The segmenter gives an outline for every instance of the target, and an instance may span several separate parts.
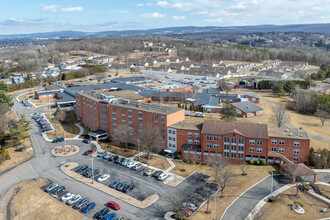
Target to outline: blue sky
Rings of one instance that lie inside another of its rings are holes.
[[[17,34],[41,32],[70,30],[83,31],[97,31],[120,30],[145,29],[180,26],[238,26],[245,25],[278,24],[325,23],[330,23],[330,0],[169,0],[165,1],[151,0],[37,0],[10,0],[2,3],[0,9],[0,34]]]

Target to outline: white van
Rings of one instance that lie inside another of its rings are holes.
[[[203,117],[204,119],[205,115],[201,112],[195,112],[195,116],[198,117]]]

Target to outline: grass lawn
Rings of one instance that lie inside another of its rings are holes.
[[[247,171],[247,176],[242,176],[239,165],[231,165],[230,168],[233,172],[233,176],[226,187],[223,194],[225,196],[222,198],[218,198],[216,210],[217,210],[217,219],[219,219],[228,205],[232,202],[241,194],[247,189],[265,177],[269,175],[269,171],[275,171],[274,167],[268,166],[251,166]],[[182,164],[178,161],[173,161],[177,167],[170,172],[187,177],[192,173],[196,171],[212,176],[211,181],[215,180],[214,179],[214,173],[211,167],[205,165],[187,164]],[[195,220],[200,219],[212,219],[214,213],[208,214],[204,214],[207,208],[206,204],[191,218]],[[213,200],[209,202],[209,209],[214,211],[214,205]],[[181,173],[180,169],[185,169],[185,171]]]
[[[266,216],[264,216],[264,219],[298,219],[303,220],[318,219],[323,218],[330,217],[330,212],[326,213],[322,215],[320,214],[320,210],[328,207],[325,203],[320,202],[320,201],[315,199],[306,193],[299,192],[298,197],[295,196],[296,192],[296,188],[292,187],[284,192],[278,196],[278,200],[274,203],[268,203],[262,208],[261,213],[266,213]],[[291,205],[294,201],[298,201],[303,203],[304,207],[306,213],[304,215],[298,214],[291,210]]]
[[[126,157],[131,157],[137,154],[138,152],[138,151],[134,149],[130,149],[130,147],[127,152],[124,145],[124,147],[118,147],[108,143],[98,143],[100,144],[102,149],[107,151],[109,152],[116,151],[118,155]]]
[[[330,198],[330,187],[325,185],[319,184],[318,185],[318,186],[322,194],[323,194],[329,198]]]
[[[89,135],[87,134],[91,132],[91,129],[87,127],[82,124],[80,124],[81,128],[82,126],[84,130],[83,135]]]
[[[51,104],[55,102],[55,100],[57,100],[56,98],[44,99],[39,100],[37,99],[31,99],[33,98],[30,99],[32,103],[33,103],[37,106],[45,105],[51,103]]]
[[[41,108],[40,111],[46,111],[44,112],[53,111],[57,109],[54,107],[48,108],[50,107],[43,107],[45,108]]]
[[[55,122],[55,119],[51,119],[51,122],[54,127],[55,130],[56,128],[56,133],[55,131],[49,132],[47,134],[48,138],[52,140],[59,136],[64,136],[64,129],[65,131],[65,137],[68,138],[72,138],[79,134],[80,129],[76,126],[73,124],[68,124],[57,122]]]
[[[313,150],[325,149],[330,150],[330,143],[323,141],[313,138],[310,137],[310,147],[312,147],[315,149]]]
[[[26,99],[32,99],[34,95],[34,92],[30,92],[30,93],[25,94],[19,97],[19,99],[20,101]]]
[[[170,165],[166,159],[155,155],[151,155],[151,158],[149,159],[147,158],[147,154],[145,154],[141,156],[140,161],[147,161],[148,163],[148,165],[155,167],[159,169],[165,170],[170,167]]]
[[[6,216],[10,219],[16,220],[23,219],[50,219],[48,220],[66,219],[79,220],[83,218],[82,214],[61,202],[57,199],[44,192],[41,187],[49,183],[49,180],[42,180],[25,182],[20,184],[15,187],[20,189],[16,196],[14,195],[8,208],[10,209],[11,216]]]

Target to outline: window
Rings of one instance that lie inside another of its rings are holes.
[[[194,140],[194,144],[200,144],[199,140]]]
[[[257,153],[262,153],[262,148],[257,148]]]
[[[139,121],[143,121],[143,119],[139,117],[138,119]]]
[[[142,129],[139,129],[138,132],[141,133],[143,132]]]
[[[278,152],[284,153],[282,152],[284,152],[284,148],[279,148]]]
[[[171,134],[171,130],[169,130],[168,133]]]
[[[170,140],[172,140],[172,137],[167,138]]]
[[[299,157],[293,157],[294,162],[299,162]]]
[[[122,120],[122,123],[126,123],[126,120]]]
[[[126,111],[126,109],[121,109],[121,110],[124,114]]]
[[[138,116],[139,114],[140,116],[144,114],[142,112],[138,112]]]
[[[113,123],[113,126],[116,127],[118,125],[115,123]]]
[[[285,143],[285,141],[283,140],[279,140],[279,145],[284,145]]]
[[[111,109],[115,111],[116,109],[116,107],[111,107],[113,108]]]
[[[112,112],[112,115],[116,116],[116,112]]]
[[[251,145],[255,145],[255,140],[250,140],[249,143]]]
[[[158,119],[158,115],[154,115],[154,118],[157,119]]]
[[[215,141],[219,141],[219,138],[218,137],[214,137],[213,140]]]
[[[188,137],[193,137],[193,133],[188,133]]]
[[[229,158],[229,152],[226,152],[225,150],[224,154],[224,158]]]
[[[161,126],[165,126],[164,122],[161,122]]]
[[[127,116],[124,114],[120,115],[124,118]]]
[[[127,123],[130,125],[132,125],[132,122],[130,121]]]
[[[161,132],[165,132],[165,129],[161,129]]]
[[[295,154],[299,154],[299,150],[298,149],[294,149],[293,152]]]
[[[225,143],[229,143],[229,137],[224,137],[224,141]]]
[[[189,139],[188,140],[188,144],[193,144],[193,140]]]
[[[99,116],[103,119],[107,119],[107,116],[100,115],[102,116]]]
[[[237,143],[237,138],[233,137],[231,139],[231,143]]]
[[[231,152],[231,158],[236,158],[236,152]]]
[[[130,114],[128,117],[129,119],[133,119],[133,118]]]
[[[106,105],[100,105],[101,108],[107,108]]]
[[[229,151],[229,144],[224,144],[224,150],[227,151],[225,150]]]
[[[172,144],[170,142],[169,147],[172,147]]]
[[[244,144],[244,138],[239,138],[239,144]]]
[[[209,143],[208,142],[206,147],[208,148],[212,148],[212,144]]]
[[[199,137],[199,133],[194,133],[194,137]]]
[[[143,124],[140,123],[139,126],[141,129],[143,126]]]
[[[242,151],[240,152],[244,151],[244,146],[240,145],[238,147],[238,151]]]
[[[177,138],[173,137],[173,141],[177,140],[175,139]]]
[[[242,159],[240,160],[244,159],[244,153],[238,153],[238,159]]]
[[[154,124],[157,125],[158,125],[158,121],[154,121]]]
[[[132,110],[128,110],[128,113],[131,114],[132,112]]]
[[[300,142],[294,142],[294,146],[298,147],[299,145],[300,147]]]
[[[231,151],[236,151],[237,148],[236,145],[231,145]]]
[[[210,141],[212,141],[212,137],[211,136],[207,136],[207,140]]]
[[[271,144],[277,144],[277,140],[271,140]]]
[[[263,141],[257,141],[257,145],[259,145],[259,146],[263,144]]]
[[[249,152],[255,152],[255,148],[249,148]]]
[[[176,133],[174,129],[172,132],[172,134],[175,134]]]
[[[215,149],[219,149],[219,145],[218,144],[214,144],[213,146]]]
[[[272,152],[276,152],[277,150],[277,148],[276,147],[272,147],[271,150]]]

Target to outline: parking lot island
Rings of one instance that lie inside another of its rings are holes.
[[[66,145],[64,146],[59,146],[54,148],[51,152],[54,156],[70,156],[75,154],[79,152],[79,147],[78,147],[74,145]]]
[[[151,195],[147,198],[144,200],[138,200],[128,195],[113,189],[105,185],[100,183],[84,177],[77,173],[71,170],[75,168],[80,164],[73,162],[69,162],[71,163],[66,163],[61,166],[61,170],[67,175],[77,180],[97,189],[103,192],[113,196],[136,207],[141,208],[147,208],[159,199],[159,196],[156,194]]]

